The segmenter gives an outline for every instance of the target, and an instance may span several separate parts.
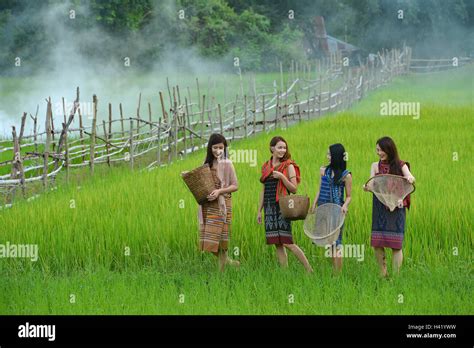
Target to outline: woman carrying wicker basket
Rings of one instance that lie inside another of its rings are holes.
[[[231,265],[238,266],[239,262],[228,257],[227,250],[231,231],[232,207],[231,193],[238,190],[238,183],[236,174],[232,163],[227,157],[227,143],[225,137],[220,134],[212,134],[209,139],[207,149],[207,155],[204,163],[209,165],[215,185],[215,190],[208,195],[208,202],[199,206],[198,214],[200,235],[199,242],[200,250],[210,252],[217,256],[219,261],[219,270],[223,271],[226,264]]]
[[[272,154],[271,158],[262,166],[262,174],[260,180],[263,186],[260,196],[257,221],[260,225],[262,222],[262,211],[264,208],[264,218],[267,244],[276,246],[276,252],[278,260],[281,266],[288,267],[288,259],[285,248],[292,251],[308,272],[314,272],[304,253],[293,241],[291,225],[291,221],[285,219],[281,213],[278,201],[282,196],[297,192],[297,185],[300,181],[300,172],[299,168],[291,158],[287,143],[282,137],[276,136],[270,140],[270,151]]]

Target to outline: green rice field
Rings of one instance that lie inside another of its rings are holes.
[[[80,169],[73,181],[30,202],[20,201],[10,209],[0,210],[0,244],[38,244],[39,257],[36,262],[19,258],[0,258],[0,314],[373,314],[474,314],[473,293],[473,188],[470,176],[474,172],[473,157],[474,148],[473,65],[458,70],[422,75],[410,75],[397,78],[389,85],[373,92],[348,111],[330,115],[232,143],[230,149],[258,154],[255,167],[248,161],[234,161],[240,188],[233,195],[233,216],[230,255],[241,262],[240,268],[228,268],[219,274],[216,256],[198,251],[197,204],[180,177],[180,172],[197,167],[205,158],[201,150],[167,167],[149,171],[132,170],[126,165],[111,169],[99,165],[93,178]],[[289,254],[289,268],[279,268],[274,248],[266,245],[264,226],[256,223],[260,184],[260,167],[270,156],[268,145],[274,135],[281,135],[287,140],[293,159],[300,165],[302,180],[297,193],[307,194],[313,199],[319,184],[319,167],[326,164],[326,152],[329,145],[341,142],[348,153],[348,168],[353,174],[353,199],[345,222],[343,243],[364,246],[364,259],[345,258],[342,274],[334,274],[330,259],[304,235],[301,221],[293,222],[294,241],[304,250],[315,272],[308,275],[294,256]],[[370,243],[372,195],[361,189],[369,177],[371,163],[377,161],[374,142],[383,135],[391,136],[397,144],[401,159],[409,162],[417,185],[407,217],[404,245],[404,262],[399,276],[391,273],[391,252],[387,252],[390,278],[381,278]],[[389,101],[419,102],[421,113],[418,119],[408,116],[380,116],[380,103]]]

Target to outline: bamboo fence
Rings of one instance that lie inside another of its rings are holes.
[[[402,49],[384,50],[374,59],[367,59],[356,67],[343,67],[343,57],[339,54],[333,54],[312,64],[292,61],[288,73],[288,85],[284,85],[283,67],[280,62],[280,82],[258,90],[253,78],[253,92],[248,95],[244,93],[242,78],[240,78],[240,89],[230,101],[218,102],[208,93],[204,95],[197,78],[194,99],[188,86],[186,97],[183,89],[178,86],[170,88],[168,80],[167,102],[163,92],[159,91],[159,114],[153,114],[151,102],[147,104],[147,118],[141,116],[142,104],[140,93],[136,114],[125,117],[120,103],[118,113],[112,113],[112,105],[108,104],[108,117],[102,117],[102,122],[98,121],[97,106],[100,101],[95,94],[92,99],[92,121],[87,125],[81,111],[80,92],[78,87],[73,105],[67,116],[63,98],[63,121],[59,127],[53,115],[51,98],[46,99],[46,112],[43,132],[38,132],[38,107],[35,116],[29,114],[34,126],[32,134],[24,134],[28,113],[23,113],[19,132],[12,126],[12,139],[0,140],[0,153],[13,153],[11,159],[0,162],[0,169],[9,173],[0,175],[0,191],[3,197],[3,207],[10,207],[19,191],[24,198],[33,199],[39,195],[28,189],[31,185],[42,186],[42,190],[54,190],[55,180],[59,173],[64,172],[68,182],[71,170],[88,166],[92,176],[96,165],[104,165],[111,167],[118,162],[127,162],[132,170],[141,158],[147,159],[146,168],[150,169],[166,165],[206,146],[209,135],[216,132],[224,135],[230,142],[316,118],[331,112],[338,112],[349,108],[371,91],[390,82],[392,78],[410,72],[411,48],[406,47]]]

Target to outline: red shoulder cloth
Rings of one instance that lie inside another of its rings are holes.
[[[297,184],[299,184],[301,180],[300,171],[299,167],[293,160],[289,159],[283,162],[276,168],[273,167],[272,162],[272,158],[263,164],[260,182],[264,183],[267,178],[271,176],[273,171],[279,171],[289,179],[288,172],[288,166],[293,165],[295,169]],[[288,195],[288,190],[281,180],[279,180],[277,185],[276,200],[278,202],[280,196]]]

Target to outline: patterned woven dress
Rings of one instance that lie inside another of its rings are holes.
[[[378,199],[374,193],[373,198],[372,223],[371,246],[374,247],[386,247],[394,249],[402,249],[404,237],[406,214],[406,209],[409,205],[409,196],[404,199],[402,208],[397,208],[392,212],[383,204]],[[378,174],[389,174],[390,164],[379,161],[378,168]],[[401,167],[405,164],[402,160]]]
[[[292,234],[291,221],[287,220],[282,216],[278,202],[276,202],[276,190],[279,179],[274,178],[270,176],[264,181],[264,218],[266,237],[266,244],[293,244]]]
[[[333,203],[342,206],[344,203],[344,198],[345,184],[343,180],[351,171],[344,170],[338,182],[334,183],[334,180],[332,176],[333,171],[330,167],[326,167],[324,174],[321,179],[320,193],[318,198],[317,205],[319,206],[326,203]],[[336,241],[336,245],[342,245],[342,234],[344,225],[340,228],[340,233]]]
[[[199,242],[201,251],[217,252],[220,249],[227,250],[231,231],[232,209],[231,193],[224,193],[226,209],[226,216],[224,216],[219,207],[218,199],[206,203],[202,205],[203,221],[203,225],[200,230],[200,240]],[[219,189],[221,185],[220,181],[217,175],[217,169],[214,165],[211,170],[216,189]]]

